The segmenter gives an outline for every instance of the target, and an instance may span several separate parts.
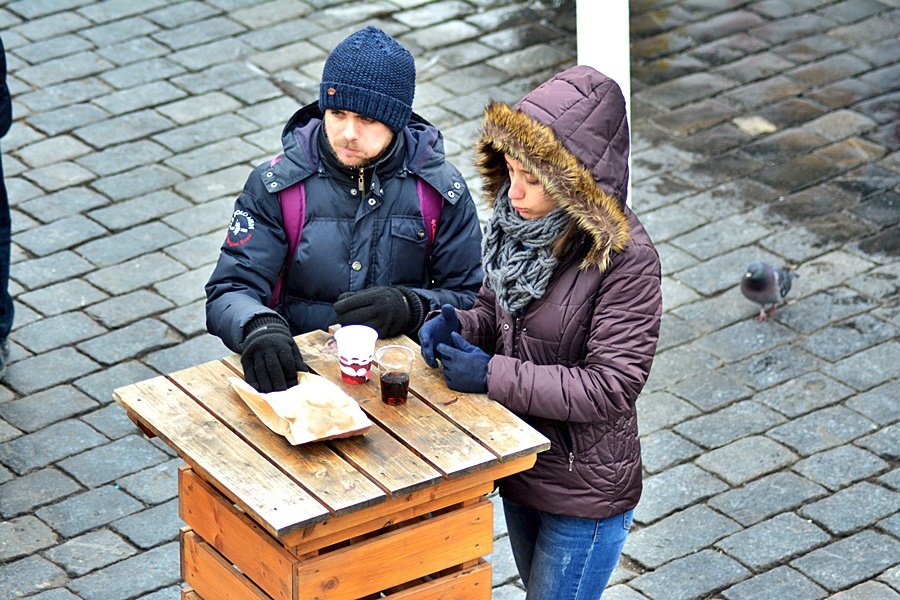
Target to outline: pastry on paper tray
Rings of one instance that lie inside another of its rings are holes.
[[[229,377],[231,385],[243,400],[268,428],[286,437],[291,444],[296,445],[313,441],[351,436],[365,433],[373,424],[355,401],[338,387],[323,377],[310,373],[298,372],[298,385],[283,391],[264,393],[258,392],[243,380],[236,377]]]

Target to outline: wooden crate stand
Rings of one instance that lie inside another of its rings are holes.
[[[242,374],[239,356],[233,355],[115,389],[112,396],[147,436],[157,436],[188,463],[179,472],[180,514],[187,526],[181,531],[182,597],[191,600],[317,600],[391,598],[395,600],[490,599],[492,567],[481,558],[492,551],[493,504],[485,498],[500,478],[528,469],[550,442],[507,409],[480,394],[460,394],[448,389],[438,371],[417,359],[407,404],[394,408],[381,403],[377,385],[350,386],[342,382],[330,335],[318,330],[295,338],[309,368],[345,389],[374,422],[365,435],[295,446],[267,428],[233,390],[229,379]],[[403,343],[419,351],[413,340],[402,337],[377,343]]]
[[[480,557],[492,552],[492,503],[483,496],[492,488],[491,482],[442,495],[438,493],[397,502],[396,511],[359,524],[359,519],[337,517],[331,521],[328,533],[319,536],[313,527],[295,536],[296,542],[283,543],[265,531],[211,485],[186,466],[179,470],[180,513],[187,526],[181,531],[182,577],[191,588],[185,590],[182,597],[209,600],[335,600],[382,597],[413,600],[491,598],[491,566]]]

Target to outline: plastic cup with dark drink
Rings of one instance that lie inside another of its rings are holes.
[[[415,352],[406,346],[398,345],[387,345],[375,351],[375,365],[378,370],[382,400],[386,404],[394,406],[405,404],[407,400],[409,387],[410,375],[415,357]]]
[[[365,383],[370,378],[375,344],[378,335],[375,329],[363,325],[347,325],[339,328],[334,335],[336,342],[342,380],[347,383],[356,384]]]

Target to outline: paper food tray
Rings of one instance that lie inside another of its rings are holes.
[[[283,391],[267,393],[259,393],[243,380],[236,377],[229,378],[232,387],[260,420],[274,432],[285,437],[291,444],[296,445],[316,441],[364,434],[373,424],[355,401],[336,385],[324,378],[310,373],[298,372],[298,385]]]

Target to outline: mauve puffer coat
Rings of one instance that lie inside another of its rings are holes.
[[[462,336],[493,354],[488,367],[488,396],[519,415],[551,440],[551,449],[538,455],[534,468],[500,481],[501,495],[521,505],[551,513],[590,518],[606,518],[636,507],[641,493],[641,462],[635,403],[648,377],[658,338],[662,306],[659,257],[646,231],[624,202],[627,188],[629,141],[624,99],[617,83],[593,69],[581,65],[561,73],[526,96],[515,108],[496,102],[487,107],[476,153],[487,200],[492,202],[507,180],[503,155],[508,154],[523,163],[579,225],[569,252],[561,261],[544,296],[530,304],[520,317],[506,313],[496,302],[493,291],[483,286],[472,309],[458,312]]]

